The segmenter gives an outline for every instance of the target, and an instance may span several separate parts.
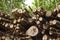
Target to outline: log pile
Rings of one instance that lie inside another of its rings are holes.
[[[12,18],[4,12],[0,11],[0,40],[60,40],[60,7],[57,7],[57,8],[52,11],[53,12],[49,11],[48,11],[42,8],[37,9],[32,11],[32,13],[35,15],[31,17],[29,14],[29,12],[25,9],[13,9],[12,12],[12,16],[13,14],[14,18]]]

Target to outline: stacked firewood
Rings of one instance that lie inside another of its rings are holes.
[[[32,18],[29,14],[29,11],[26,9],[19,9],[17,8],[12,10],[12,16],[13,14],[14,18],[12,18],[4,12],[2,11],[0,11],[0,40],[60,40],[60,6],[57,7],[57,8],[52,11],[48,11],[40,7],[40,8],[32,11],[33,15]]]

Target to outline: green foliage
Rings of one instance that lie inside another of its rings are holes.
[[[2,10],[6,12],[7,13],[11,13],[11,10],[14,8],[25,8],[26,6],[24,3],[25,0],[0,0],[0,10]],[[37,9],[38,7],[42,7],[48,10],[53,10],[56,6],[60,4],[60,0],[34,0],[33,5],[31,8],[33,9]],[[29,10],[30,12],[30,9]]]
[[[24,0],[0,0],[0,10],[2,10],[7,13],[11,13],[11,10],[14,8],[19,8],[23,6],[21,6],[23,1]]]
[[[53,10],[56,6],[60,4],[60,0],[35,0],[34,2],[34,6],[36,6],[36,8],[41,6],[42,7],[48,10]]]

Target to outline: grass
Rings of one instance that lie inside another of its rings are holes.
[[[39,1],[35,0],[34,4],[36,7],[36,8],[41,6],[46,9],[49,10],[53,10],[56,6],[60,4],[60,0],[37,0]]]
[[[7,13],[11,13],[11,10],[14,8],[24,8],[26,6],[23,2],[25,1],[23,0],[0,0],[0,10],[2,10]],[[30,8],[35,9],[41,6],[42,7],[46,9],[47,10],[53,10],[56,6],[60,4],[60,0],[34,0],[33,4],[34,5]]]

